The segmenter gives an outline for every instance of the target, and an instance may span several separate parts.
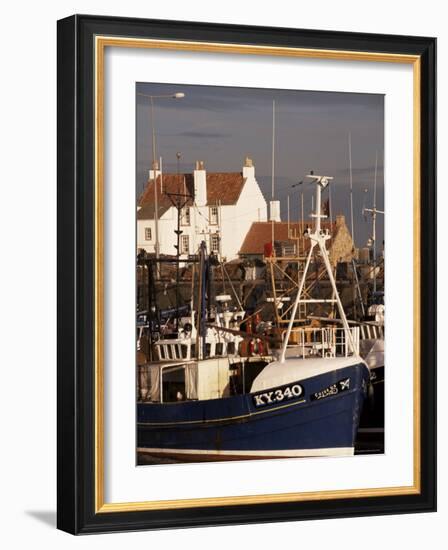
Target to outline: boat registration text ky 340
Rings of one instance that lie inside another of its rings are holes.
[[[253,396],[254,404],[257,408],[258,407],[269,405],[287,400],[296,399],[294,398],[303,397],[304,393],[303,387],[299,384],[295,383],[296,384],[288,385],[277,388],[261,393],[259,393]]]

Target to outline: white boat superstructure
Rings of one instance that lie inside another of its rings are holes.
[[[258,376],[254,381],[251,391],[283,384],[287,384],[294,380],[303,380],[355,365],[365,364],[359,353],[359,326],[350,327],[346,317],[338,291],[326,247],[326,241],[332,237],[328,230],[323,230],[321,226],[321,219],[326,217],[321,211],[321,193],[333,178],[311,174],[307,176],[316,186],[316,210],[311,216],[315,219],[314,228],[307,230],[305,237],[310,239],[311,243],[305,264],[287,328],[282,334],[283,343],[278,359],[269,364]],[[338,309],[342,327],[329,326],[316,328],[312,327],[294,327],[297,309],[301,303],[310,302],[309,298],[305,299],[302,295],[310,265],[316,247],[318,248],[332,288],[333,294],[331,299],[311,299],[315,303],[334,303]]]
[[[205,349],[204,358],[234,356],[238,354],[239,345],[243,339],[240,335],[228,331],[222,331],[217,328],[208,326],[204,335],[200,337],[194,321],[195,312],[189,317],[180,318],[179,329],[173,333],[164,335],[154,343],[155,361],[191,360],[197,358],[201,351]],[[238,327],[244,318],[245,312],[240,310],[232,311],[227,309],[223,311],[214,313],[212,318],[214,326],[229,329]]]
[[[318,248],[333,291],[333,297],[330,299],[312,299],[316,303],[336,303],[343,327],[344,341],[354,355],[359,355],[359,349],[355,345],[355,336],[350,329],[347,320],[338,291],[330,262],[329,255],[325,244],[331,237],[329,230],[323,230],[321,226],[321,219],[328,217],[321,212],[321,194],[323,189],[325,189],[333,178],[328,176],[319,176],[311,174],[305,177],[313,179],[312,183],[316,184],[316,212],[310,215],[315,219],[314,230],[308,229],[305,235],[311,242],[307,256],[302,276],[294,304],[292,308],[291,317],[285,334],[283,340],[283,344],[280,359],[280,363],[285,361],[287,349],[289,345],[297,310],[301,303],[310,302],[302,297],[304,287],[310,266],[311,261],[316,247]]]

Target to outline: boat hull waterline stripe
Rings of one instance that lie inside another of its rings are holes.
[[[328,448],[306,449],[274,450],[262,450],[258,451],[250,450],[212,450],[190,449],[173,449],[138,447],[137,451],[141,453],[157,455],[204,455],[228,457],[251,458],[268,458],[309,457],[324,456],[354,456],[354,447],[342,447]]]
[[[276,407],[253,412],[247,414],[235,416],[204,420],[177,421],[169,422],[139,422],[136,424],[143,426],[163,426],[193,424],[201,424],[216,423],[220,422],[240,420],[245,418],[249,418],[257,415],[269,413],[279,410],[292,407],[298,405],[305,403],[306,399],[301,400],[286,404]]]

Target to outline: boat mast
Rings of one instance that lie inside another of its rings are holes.
[[[373,255],[374,277],[374,292],[376,292],[376,234],[376,204],[377,182],[377,173],[378,153],[376,152],[375,166],[374,185],[374,202],[373,207],[374,211],[373,220]]]
[[[174,232],[176,235],[176,245],[174,245],[176,249],[176,260],[177,264],[176,269],[176,330],[179,331],[179,314],[180,292],[180,276],[181,236],[184,232],[181,228],[181,223],[182,211],[188,203],[188,201],[193,199],[191,195],[178,192],[165,192],[172,204],[172,206],[177,210],[177,226]],[[181,190],[179,183],[179,176],[177,179],[177,190]],[[184,189],[185,187],[185,175],[184,177]]]
[[[376,220],[377,214],[383,214],[384,216],[384,211],[376,209],[377,187],[377,171],[378,157],[378,153],[376,152],[375,168],[374,183],[374,191],[373,208],[364,208],[364,212],[370,212],[372,216],[372,234],[371,241],[372,239],[373,257],[373,290],[375,293],[377,288],[376,273],[376,261],[377,257],[376,244]]]
[[[271,185],[271,203],[270,207],[271,223],[271,236],[272,254],[274,249],[274,218],[272,210],[273,208],[273,204],[275,193],[274,194],[275,171],[275,100],[273,100],[272,105],[272,157]]]
[[[351,232],[353,243],[354,245],[355,243],[354,223],[353,204],[353,189],[352,166],[352,159],[351,136],[351,132],[349,132],[349,143],[348,141],[349,149],[349,166],[350,188],[350,198],[351,220]]]
[[[336,303],[344,329],[346,339],[349,343],[354,354],[355,352],[355,346],[345,313],[339,296],[325,243],[331,236],[328,230],[323,231],[321,227],[321,219],[328,217],[322,214],[321,207],[321,197],[322,189],[325,189],[333,178],[328,176],[319,176],[311,174],[305,177],[313,179],[312,183],[316,184],[316,211],[310,215],[315,221],[313,231],[307,234],[311,242],[298,292],[293,306],[289,323],[283,342],[280,359],[281,364],[285,362],[286,352],[287,347],[293,326],[298,306],[301,301],[301,296],[306,279],[313,252],[315,246],[318,246],[332,287],[334,299],[313,299],[312,303]]]
[[[303,193],[303,189],[301,192],[301,205],[300,203],[301,209],[301,233],[300,231],[301,239],[301,249],[304,250],[303,241],[303,234],[305,229],[304,224],[304,206]]]

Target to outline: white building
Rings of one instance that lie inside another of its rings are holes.
[[[179,174],[161,174],[157,166],[149,172],[149,180],[138,202],[137,211],[137,248],[154,254],[156,250],[156,224],[155,215],[156,189],[158,206],[158,238],[160,255],[176,255],[178,210],[175,204],[179,202],[185,206],[181,209],[180,238],[180,256],[185,257],[196,252],[201,241],[206,241],[207,250],[228,261],[236,258],[247,233],[253,221],[267,221],[267,205],[256,179],[252,159],[246,158],[242,172],[207,173],[201,160],[196,162],[196,168],[193,173]]]

